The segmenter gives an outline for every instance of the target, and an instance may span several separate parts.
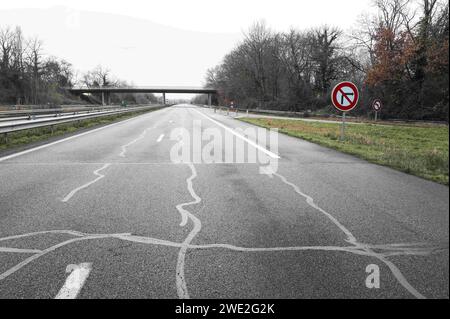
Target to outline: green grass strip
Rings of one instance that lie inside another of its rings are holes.
[[[349,154],[354,155],[370,162],[386,166],[414,175],[443,184],[448,185],[449,181],[448,175],[449,167],[449,128],[445,125],[415,126],[395,125],[359,124],[346,124],[345,140],[340,142],[340,123],[333,123],[305,122],[307,121],[264,118],[241,118],[242,121],[267,128],[278,128],[281,133],[296,137]]]

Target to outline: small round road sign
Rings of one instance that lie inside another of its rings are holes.
[[[345,81],[340,83],[336,85],[332,91],[331,96],[333,105],[340,111],[347,112],[355,108],[358,102],[359,97],[359,93],[358,89],[354,83]]]
[[[375,111],[377,112],[381,110],[382,106],[382,104],[381,100],[377,99],[375,99],[372,104],[372,106],[374,110]]]

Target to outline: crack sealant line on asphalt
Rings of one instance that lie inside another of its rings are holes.
[[[47,234],[62,234],[71,235],[79,238],[84,237],[87,239],[96,239],[100,236],[102,238],[116,238],[121,240],[145,244],[152,244],[178,248],[182,248],[182,243],[150,237],[132,235],[131,233],[111,234],[92,234],[69,230],[52,230],[50,231],[42,231],[0,238],[0,241],[8,241]],[[241,247],[233,245],[216,243],[218,244],[189,244],[187,248],[194,249],[202,249],[221,248],[240,252],[287,251],[317,250],[330,251],[345,251],[353,253],[361,252],[361,255],[372,256],[361,248],[353,245],[349,246],[310,246],[264,247]],[[387,251],[381,255],[389,255],[393,253],[400,255],[428,255],[435,252],[446,250],[449,248],[448,244],[434,245],[427,243],[417,242],[413,243],[375,244],[377,245],[365,244],[364,247],[368,247],[372,249],[383,250]],[[15,248],[2,247],[0,249],[11,250],[12,253]],[[30,249],[29,252],[40,252],[43,250]],[[21,251],[16,252],[21,253]]]
[[[395,264],[388,260],[382,255],[374,251],[366,245],[357,242],[356,237],[332,215],[324,210],[314,203],[314,199],[308,195],[300,191],[297,185],[290,182],[282,175],[278,173],[274,173],[272,174],[280,178],[282,182],[289,186],[293,188],[296,193],[305,198],[306,202],[313,208],[317,210],[323,214],[335,224],[339,228],[344,232],[347,237],[346,241],[354,245],[361,248],[366,251],[368,255],[372,256],[376,258],[382,262],[389,268],[396,279],[404,288],[414,296],[419,299],[426,299],[424,295],[417,291],[407,280]]]
[[[0,247],[0,252],[13,253],[26,253],[31,254],[43,252],[41,250],[33,249],[26,249],[7,247]]]
[[[221,248],[240,252],[287,251],[317,250],[344,251],[353,253],[358,252],[366,256],[373,256],[364,251],[362,247],[367,247],[373,249],[388,251],[382,255],[389,255],[392,251],[402,255],[427,255],[439,251],[448,250],[448,244],[432,245],[428,243],[415,242],[413,243],[374,244],[376,245],[366,244],[360,244],[363,246],[297,246],[275,247],[243,247],[227,244],[189,244],[187,248],[194,249],[200,249]],[[106,234],[84,233],[71,230],[52,230],[48,231],[34,232],[0,238],[0,242],[14,240],[47,234],[62,234],[71,235],[77,238],[91,239],[116,238],[121,240],[145,244],[152,244],[178,248],[182,248],[182,243],[150,237],[134,235],[130,233]],[[43,250],[37,250],[31,249],[30,251],[40,252]]]
[[[315,204],[313,198],[301,192],[299,188],[294,184],[290,182],[283,176],[277,173],[273,174],[278,177],[286,184],[290,186],[300,195],[305,198],[308,204],[325,215],[347,235],[347,241],[354,246],[347,247],[323,246],[318,246],[259,248],[252,248],[240,247],[224,244],[198,245],[191,245],[191,242],[201,229],[201,221],[191,213],[183,208],[186,206],[197,204],[201,202],[201,198],[195,193],[192,181],[198,176],[195,167],[192,163],[188,163],[192,173],[186,180],[187,187],[194,200],[189,202],[180,204],[176,206],[182,217],[181,226],[185,226],[189,218],[193,222],[194,227],[186,238],[182,243],[175,243],[158,239],[132,236],[131,234],[107,234],[89,235],[79,232],[68,230],[45,231],[0,238],[0,241],[3,241],[22,238],[45,233],[65,233],[78,237],[63,242],[39,252],[31,256],[2,274],[0,274],[0,280],[4,279],[38,258],[61,247],[81,240],[96,239],[115,238],[149,244],[163,245],[180,248],[177,261],[176,276],[177,291],[180,298],[189,299],[189,294],[187,289],[184,270],[185,262],[185,256],[188,249],[222,248],[245,252],[270,251],[294,251],[309,250],[332,251],[344,251],[352,253],[376,258],[385,264],[390,270],[399,283],[413,295],[418,298],[426,298],[413,287],[412,287],[395,264],[384,257],[391,255],[426,255],[438,250],[443,250],[443,247],[435,247],[427,248],[427,243],[420,243],[418,248],[407,246],[415,244],[402,244],[376,245],[372,248],[379,249],[386,249],[390,251],[386,254],[377,253],[373,251],[371,246],[366,244],[358,243],[356,239],[351,232],[330,214]],[[71,192],[72,196],[79,190],[88,186],[104,176],[98,173],[100,170],[104,169],[107,164],[101,168],[93,172],[100,177],[78,188]],[[24,253],[24,251],[14,251],[14,248],[3,247],[0,251]],[[31,253],[34,251],[30,250],[27,252]]]
[[[0,238],[1,241],[16,239],[47,233],[63,233],[72,235],[77,237],[58,244],[36,253],[0,275],[0,280],[4,279],[38,258],[63,246],[83,240],[114,238],[141,243],[167,246],[180,248],[177,260],[176,275],[177,292],[179,297],[185,299],[189,298],[184,272],[185,260],[187,249],[197,249],[220,248],[243,252],[291,251],[303,251],[307,250],[326,251],[341,251],[376,258],[384,263],[391,271],[399,283],[413,295],[418,298],[426,298],[413,287],[409,283],[395,264],[384,257],[394,255],[426,255],[439,250],[448,249],[448,245],[444,247],[431,247],[428,243],[377,245],[372,246],[367,244],[358,243],[353,234],[334,217],[314,203],[313,198],[301,192],[297,186],[278,173],[274,174],[286,184],[290,186],[300,195],[305,198],[308,204],[325,215],[347,235],[347,242],[353,245],[348,247],[330,246],[309,246],[287,247],[257,248],[239,247],[226,244],[191,245],[192,240],[201,231],[201,221],[183,207],[200,203],[201,199],[195,192],[193,188],[193,180],[198,176],[195,167],[192,163],[187,163],[192,173],[186,180],[188,190],[194,201],[183,203],[176,206],[182,217],[180,226],[185,226],[189,218],[193,222],[194,227],[182,243],[178,243],[152,238],[133,236],[129,233],[125,234],[87,234],[70,230],[60,230],[36,232]],[[106,164],[101,168],[93,172],[98,178],[78,188],[71,192],[72,196],[80,189],[87,187],[105,176],[98,172],[110,165]],[[23,253],[26,251],[14,251],[16,248],[0,247],[5,252],[12,252]],[[374,252],[372,248],[389,250],[386,254]],[[415,244],[420,247],[407,247]],[[27,252],[32,253],[34,249]]]
[[[134,144],[140,140],[144,138],[148,131],[154,129],[158,126],[160,122],[165,122],[162,120],[155,122],[152,126],[145,129],[144,130],[137,138],[126,144],[122,146],[121,147],[122,150],[120,154],[118,155],[121,157],[125,157],[126,152],[128,147]],[[164,136],[164,134],[161,134],[157,141],[158,143],[161,142],[161,141]]]
[[[0,280],[2,280],[19,270],[33,261],[61,247],[71,243],[88,239],[88,238],[83,237],[80,237],[76,238],[70,239],[56,245],[50,247],[40,252],[29,257],[0,275]],[[97,236],[97,238],[102,238],[101,236]]]
[[[184,269],[185,263],[185,256],[190,244],[196,235],[200,232],[201,228],[201,221],[191,213],[183,207],[193,205],[200,203],[201,199],[195,192],[192,181],[197,177],[197,173],[195,167],[192,163],[187,163],[191,171],[191,175],[186,181],[188,190],[190,194],[194,200],[189,202],[180,204],[176,206],[177,210],[180,212],[182,219],[180,225],[182,228],[187,224],[188,218],[193,222],[194,227],[190,232],[181,245],[178,255],[176,269],[176,280],[177,292],[180,299],[189,299],[189,294],[187,288]]]
[[[99,173],[99,172],[104,169],[105,169],[111,165],[113,163],[105,163],[101,168],[94,171],[93,173],[98,176],[97,178],[73,190],[67,195],[62,199],[62,202],[67,202],[79,191],[90,186],[91,185],[95,183],[101,179],[105,177],[106,176]],[[151,127],[144,129],[144,130],[137,138],[126,144],[122,146],[121,145],[122,152],[118,155],[121,157],[125,157],[125,154],[127,150],[127,147],[130,146],[135,143],[144,138],[148,130],[155,128],[157,126],[156,124]]]
[[[343,247],[337,246],[312,246],[255,248],[247,247],[242,247],[226,244],[208,244],[198,245],[186,244],[186,240],[182,243],[174,242],[166,240],[148,237],[136,236],[129,233],[107,234],[91,234],[70,230],[50,230],[11,236],[0,238],[0,241],[12,240],[52,233],[65,234],[75,236],[74,238],[67,240],[43,250],[31,250],[28,252],[37,251],[33,255],[1,274],[0,275],[0,280],[3,280],[37,259],[64,246],[78,242],[87,240],[110,239],[118,239],[131,242],[150,245],[158,245],[168,247],[186,249],[226,249],[239,252],[270,252],[293,251],[337,251],[350,253],[370,257],[374,257],[374,253],[370,253],[361,247],[357,246],[347,246]],[[398,247],[397,255],[412,255],[425,256],[439,251],[448,250],[448,246],[438,246],[434,247],[426,243],[402,243],[400,244],[374,245],[375,246],[365,245],[365,248],[387,249],[389,254]],[[187,290],[180,285],[182,296],[188,297]],[[200,230],[197,226],[190,234],[192,238],[197,234],[194,231]],[[378,252],[378,256],[385,256]],[[7,252],[14,253],[13,249]],[[17,253],[24,253],[19,251],[14,251]]]
[[[93,174],[98,176],[97,178],[81,186],[74,189],[61,200],[63,202],[67,202],[79,191],[86,188],[95,183],[101,179],[105,177],[106,176],[99,173],[100,171],[105,169],[111,165],[111,163],[106,163],[100,168],[94,171]]]
[[[120,154],[118,155],[121,157],[125,157],[125,154],[127,150],[127,146],[128,147],[134,144],[140,140],[144,138],[148,130],[153,128],[154,127],[150,127],[145,129],[144,130],[137,138],[126,144],[122,146],[121,147],[122,150]]]

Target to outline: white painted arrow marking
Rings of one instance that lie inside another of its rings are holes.
[[[75,299],[81,290],[90,272],[92,267],[92,263],[82,263],[78,265],[71,264],[66,267],[66,272],[71,274],[67,278],[65,283],[55,298],[56,299]]]

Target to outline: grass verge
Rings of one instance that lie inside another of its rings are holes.
[[[0,137],[0,151],[8,150],[49,139],[54,137],[72,133],[94,127],[101,126],[116,122],[140,115],[149,112],[155,111],[161,108],[155,108],[153,109],[133,112],[99,117],[90,119],[85,119],[78,121],[60,124],[54,124],[52,133],[51,127],[43,127],[20,131],[8,133],[7,138],[3,137]]]
[[[242,121],[267,128],[278,128],[279,132],[325,146],[349,154],[357,156],[370,162],[390,167],[401,171],[443,184],[448,185],[449,181],[448,173],[449,169],[449,130],[448,126],[439,125],[424,127],[415,126],[395,125],[351,124],[346,125],[346,136],[344,141],[340,141],[340,124],[334,123],[304,122],[306,121],[263,118],[241,118]]]

